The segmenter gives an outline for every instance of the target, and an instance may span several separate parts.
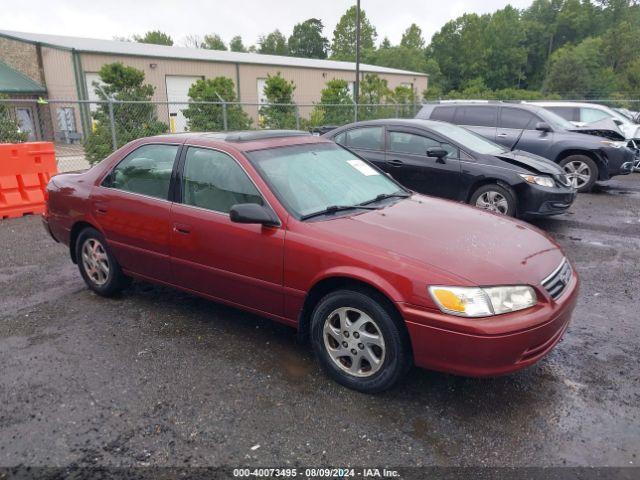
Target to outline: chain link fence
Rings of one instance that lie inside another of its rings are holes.
[[[233,102],[159,102],[137,101],[78,101],[31,99],[0,99],[0,128],[14,128],[25,133],[29,141],[50,141],[55,143],[59,171],[85,170],[93,163],[101,160],[121,146],[137,138],[166,133],[176,133],[192,131],[225,131],[255,129],[296,129],[321,133],[329,129],[359,120],[386,118],[414,118],[421,107],[420,103],[404,104],[323,104],[319,103],[303,104],[280,104]],[[602,99],[590,101],[617,108],[624,108],[631,112],[640,111],[640,99]]]
[[[0,124],[9,124],[27,134],[28,141],[50,141],[55,143],[59,171],[72,171],[85,169],[128,142],[137,138],[165,133],[176,133],[192,131],[227,131],[253,129],[294,129],[310,131],[320,131],[328,126],[335,127],[359,120],[394,117],[399,118],[414,118],[421,104],[280,104],[233,102],[160,102],[138,101],[80,101],[29,99],[0,99],[0,119]]]

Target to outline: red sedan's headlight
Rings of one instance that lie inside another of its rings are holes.
[[[428,290],[438,307],[445,313],[467,317],[484,317],[517,311],[534,306],[537,302],[537,297],[533,288],[529,286],[501,286],[480,288],[474,287],[430,286]]]

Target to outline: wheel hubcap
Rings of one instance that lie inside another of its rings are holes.
[[[574,161],[567,163],[564,167],[564,169],[570,182],[572,187],[579,188],[587,184],[591,176],[591,172],[590,168],[586,163],[579,161]]]
[[[496,191],[487,191],[480,195],[476,201],[476,206],[483,209],[502,214],[506,214],[508,212],[509,206],[507,199],[503,195]]]
[[[384,340],[380,328],[370,316],[360,310],[349,307],[343,307],[335,310],[326,318],[323,329],[324,345],[334,363],[342,370],[356,377],[367,377],[376,373],[381,367],[384,361],[386,349]]]
[[[108,258],[105,249],[99,241],[93,238],[91,238],[86,240],[83,244],[81,251],[83,266],[86,273],[93,283],[99,286],[103,285],[108,279],[110,267]]]

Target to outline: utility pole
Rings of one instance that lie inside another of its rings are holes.
[[[355,115],[355,118],[357,122],[358,116],[359,91],[360,75],[360,0],[357,0],[356,11],[356,76],[354,86]]]

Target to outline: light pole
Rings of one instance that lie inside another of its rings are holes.
[[[358,120],[359,87],[360,79],[360,0],[357,0],[356,5],[356,72],[355,70],[356,76],[354,86],[355,115],[355,120]]]

